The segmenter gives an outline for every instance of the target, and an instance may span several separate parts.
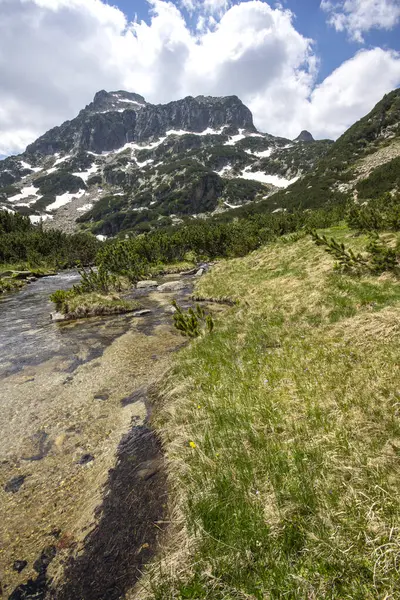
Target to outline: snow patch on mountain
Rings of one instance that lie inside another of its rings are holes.
[[[230,165],[226,165],[219,171],[214,171],[221,177],[222,177],[228,173],[228,172],[232,170],[232,166]]]
[[[8,198],[9,202],[17,202],[24,199],[28,198],[32,196],[35,196],[35,202],[38,198],[38,194],[36,193],[40,190],[34,186],[27,186],[23,188],[22,188],[21,192],[18,194]],[[26,204],[28,206],[29,204],[30,203]]]
[[[30,215],[29,218],[32,224],[37,224],[42,221],[51,220],[53,220],[54,217],[51,215],[45,214],[41,214],[43,215]]]
[[[246,138],[247,136],[243,134],[244,130],[243,129],[239,129],[239,134],[236,135],[231,137],[230,138],[224,145],[234,145],[239,141]]]
[[[93,207],[94,206],[93,203],[88,203],[78,208],[77,209],[78,212],[85,212],[91,210]]]
[[[98,167],[94,162],[93,164],[87,171],[79,172],[74,172],[73,175],[77,177],[79,177],[86,183],[87,181],[91,176],[92,175],[98,171]]]
[[[56,196],[56,200],[51,205],[47,206],[47,210],[55,210],[67,204],[73,200],[73,199],[77,199],[81,197],[85,194],[85,190],[79,190],[79,192],[75,193],[66,193],[62,195],[58,196]]]
[[[142,168],[154,162],[154,160],[153,159],[149,159],[143,162],[136,161],[137,166],[141,168]]]
[[[145,106],[145,104],[131,99],[126,98],[117,93],[112,93],[111,95],[115,98],[116,98],[118,102],[124,103],[127,104],[131,104],[141,107]]]
[[[168,130],[166,133],[167,137],[171,135],[175,135],[179,136],[186,135],[196,135],[200,136],[211,135],[221,135],[223,131],[224,127],[221,128],[217,130],[210,128],[205,129],[201,132],[196,132],[184,130]]]
[[[58,158],[56,160],[53,165],[53,167],[55,167],[65,161],[72,157],[70,156],[72,155],[66,155],[66,156]],[[58,152],[55,156],[59,156]]]
[[[264,151],[254,152],[253,154],[258,157],[261,158],[268,158],[272,155],[275,150],[275,148],[271,147]]]
[[[42,171],[42,168],[40,167],[33,167],[28,163],[22,160],[21,159],[20,163],[23,168],[31,170],[36,173]]]
[[[229,203],[226,201],[225,200],[223,204],[227,207],[231,209],[241,208],[239,207],[242,205],[233,205]]]
[[[268,175],[261,171],[253,172],[247,170],[247,167],[238,177],[245,179],[258,181],[262,183],[270,184],[282,188],[286,188],[290,185],[296,182],[300,178],[296,177],[291,180],[286,179],[282,177],[275,175]]]

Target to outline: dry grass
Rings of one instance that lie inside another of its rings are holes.
[[[242,259],[221,262],[199,283],[196,294],[208,297],[232,297],[240,300],[240,306],[228,309],[216,322],[215,332],[192,343],[178,355],[175,370],[170,374],[161,403],[155,413],[154,423],[163,439],[170,466],[172,527],[166,548],[146,579],[140,596],[154,599],[325,598],[371,599],[400,597],[400,435],[399,352],[400,286],[393,277],[353,277],[333,271],[332,259],[308,239],[273,244]],[[365,240],[340,227],[328,232],[355,248],[364,246]]]

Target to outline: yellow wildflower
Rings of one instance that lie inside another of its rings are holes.
[[[196,444],[192,441],[189,442],[190,447],[194,449],[195,447],[196,449]]]

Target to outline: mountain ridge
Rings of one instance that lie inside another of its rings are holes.
[[[91,102],[73,119],[51,129],[27,147],[24,153],[0,162],[0,204],[3,208],[28,214],[33,222],[46,220],[46,227],[60,227],[67,232],[86,227],[98,235],[113,235],[126,228],[155,228],[176,222],[182,218],[223,211],[268,196],[281,186],[285,187],[313,166],[316,157],[325,152],[328,142],[316,142],[308,145],[258,132],[254,125],[251,112],[237,96],[216,97],[206,96],[188,97],[165,104],[152,105],[136,92],[99,90]]]
[[[99,90],[91,102],[73,119],[51,129],[27,147],[24,153],[0,161],[0,208],[29,215],[33,222],[45,221],[45,226],[60,228],[69,232],[81,229],[103,236],[113,236],[125,231],[139,233],[179,223],[186,219],[201,218],[226,211],[233,214],[244,206],[270,211],[287,210],[300,205],[306,208],[358,197],[360,184],[378,168],[382,169],[400,154],[395,151],[400,129],[400,93],[398,89],[385,96],[367,116],[357,122],[338,141],[316,140],[304,129],[295,141],[259,132],[254,125],[251,112],[237,96],[215,97],[206,96],[188,97],[165,104],[152,105],[136,92]],[[395,170],[392,165],[388,178],[395,188]]]

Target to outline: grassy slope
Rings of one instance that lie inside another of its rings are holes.
[[[400,285],[390,276],[356,278],[334,272],[331,258],[307,238],[296,241],[281,241],[241,259],[221,262],[198,286],[199,296],[236,296],[242,303],[217,318],[215,332],[194,342],[179,354],[155,423],[161,434],[170,463],[171,479],[176,490],[171,514],[176,526],[163,560],[154,566],[145,596],[162,600],[173,598],[214,599],[314,598],[367,599],[400,597],[400,503],[399,349]],[[327,232],[357,248],[363,246],[365,239],[352,237],[348,230],[339,227]]]

